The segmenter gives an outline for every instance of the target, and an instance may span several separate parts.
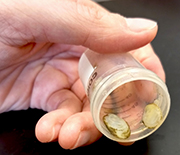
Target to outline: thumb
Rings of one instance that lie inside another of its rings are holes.
[[[158,27],[156,22],[152,20],[141,18],[124,18],[124,17],[117,14],[112,14],[112,13],[108,16],[112,16],[109,20],[114,21],[116,21],[116,23],[108,28],[100,30],[95,29],[96,32],[91,32],[85,44],[85,46],[89,47],[89,48],[98,52],[127,52],[144,46],[152,41],[155,37],[157,33]],[[107,20],[106,24],[109,21]]]
[[[73,0],[60,0],[56,1],[42,0],[37,1],[33,0],[30,2],[27,0],[21,0],[17,1],[9,0],[1,2],[0,9],[0,41],[13,46],[22,46],[28,43],[34,42],[38,43],[41,42],[45,42],[62,43],[69,44],[82,45],[96,51],[101,52],[114,52],[119,51],[124,52],[132,50],[140,47],[152,41],[155,36],[157,32],[157,26],[156,22],[146,19],[134,18],[125,18],[120,15],[111,13],[94,2],[90,1],[80,0],[77,1]]]

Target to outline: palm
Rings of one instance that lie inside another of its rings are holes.
[[[50,142],[58,139],[61,146],[67,149],[74,148],[91,143],[98,139],[101,135],[94,125],[89,108],[89,103],[85,95],[84,90],[78,76],[77,66],[79,57],[85,49],[84,46],[100,52],[123,51],[127,51],[141,47],[151,42],[157,32],[157,27],[156,23],[152,22],[144,27],[132,24],[138,22],[139,20],[126,19],[120,15],[112,14],[92,1],[75,1],[71,0],[67,1],[30,1],[6,1],[1,1],[0,10],[0,88],[0,112],[15,110],[26,109],[30,107],[43,109],[49,112],[38,121],[36,128],[36,136],[42,142]],[[144,64],[145,67],[157,73],[160,77],[164,79],[164,73],[159,60],[150,47],[132,52],[137,59]],[[65,44],[82,45],[78,46],[65,45]],[[62,44],[51,44],[53,43],[64,43]],[[72,11],[67,11],[70,7]],[[145,51],[149,48],[147,54]]]
[[[42,117],[38,123],[36,129],[36,135],[39,140],[43,142],[49,142],[58,139],[61,146],[65,148],[70,148],[77,147],[76,142],[81,141],[89,144],[98,139],[101,135],[95,127],[90,114],[89,103],[87,102],[83,88],[78,76],[78,61],[80,56],[85,49],[84,47],[71,45],[47,43],[37,44],[33,43],[20,48],[8,46],[2,44],[0,54],[1,59],[0,70],[0,112],[15,110],[26,109],[30,107],[42,109],[51,112]],[[145,67],[156,72],[164,80],[164,73],[160,62],[149,46],[131,52]],[[7,52],[5,57],[3,51]],[[85,133],[82,136],[78,133]],[[89,137],[92,133],[94,136]],[[152,63],[157,61],[157,64]],[[78,136],[80,140],[77,139]]]
[[[56,109],[59,104],[65,100],[70,97],[81,97],[76,91],[73,87],[75,83],[77,88],[81,87],[78,76],[78,71],[77,69],[79,56],[82,51],[82,47],[77,47],[65,45],[55,44],[36,44],[35,46],[32,44],[28,44],[30,45],[24,47],[23,50],[21,49],[4,46],[4,47],[8,52],[9,56],[2,61],[0,74],[0,92],[1,96],[0,101],[1,104],[0,109],[1,112],[12,110],[26,109],[30,107],[40,108],[44,110],[50,111]],[[14,56],[18,55],[19,59]],[[1,54],[1,59],[3,56]],[[84,92],[83,90],[80,91]],[[8,64],[5,63],[8,62]]]

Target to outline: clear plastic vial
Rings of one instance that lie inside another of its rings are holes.
[[[93,118],[95,124],[99,131],[109,138],[116,141],[121,142],[131,142],[139,140],[148,136],[158,129],[162,124],[165,120],[167,116],[170,109],[170,98],[167,87],[163,81],[154,73],[146,69],[129,53],[124,53],[120,54],[115,53],[109,54],[100,54],[88,49],[81,57],[79,63],[79,72],[80,78],[84,86],[85,90],[90,102],[91,111]],[[122,119],[124,125],[126,122],[126,130],[129,126],[130,133],[128,130],[128,137],[122,138],[116,135],[115,131],[121,132],[120,129],[114,129],[107,128],[110,126],[103,120],[107,116],[109,117],[105,120],[112,121],[112,125],[117,126],[119,122],[116,122],[117,118],[116,117],[120,118],[120,125]],[[152,126],[150,128],[145,124],[149,124]],[[146,106],[151,104],[153,106]],[[158,107],[153,111],[152,109]],[[152,108],[150,110],[147,108]]]

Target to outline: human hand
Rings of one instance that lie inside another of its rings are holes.
[[[36,136],[42,142],[48,142],[58,140],[60,145],[66,149],[70,149],[89,144],[98,139],[101,135],[94,125],[89,108],[89,103],[87,99],[83,88],[78,76],[78,72],[77,68],[79,57],[85,49],[87,47],[98,52],[125,52],[140,48],[153,40],[157,32],[157,25],[153,21],[138,19],[127,19],[119,15],[110,13],[106,10],[95,3],[90,1],[58,0],[60,1],[38,1],[34,0],[30,1],[24,0],[15,1],[11,0],[1,0],[0,3],[0,112],[15,110],[26,109],[30,107],[42,109],[49,112],[41,118],[37,124],[36,129]],[[158,74],[162,78],[164,78],[164,73],[160,62],[151,48],[147,53],[143,50],[137,50],[133,53],[144,65]],[[157,60],[155,65],[154,57]]]

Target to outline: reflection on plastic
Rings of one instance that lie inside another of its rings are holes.
[[[154,73],[144,68],[131,54],[127,53],[123,53],[119,54],[115,53],[107,54],[101,54],[94,52],[88,49],[82,56],[79,63],[79,72],[80,78],[84,86],[87,95],[90,101],[91,112],[96,126],[104,135],[113,140],[120,142],[131,142],[147,137],[159,128],[165,120],[168,114],[170,107],[170,98],[167,87],[163,81]],[[160,109],[162,116],[157,122],[153,123],[156,120],[157,114],[156,117],[151,117],[151,114],[156,111],[147,112],[145,115],[144,110],[149,107],[146,106],[153,103],[157,105],[156,106]],[[124,134],[127,136],[123,136],[124,130],[129,128],[131,130],[124,133],[131,133],[129,134]],[[125,127],[122,132],[120,131],[121,127]],[[145,120],[142,120],[144,116]],[[148,127],[153,125],[153,127]],[[111,117],[113,120],[110,120]],[[124,124],[124,126],[120,125]]]
[[[142,81],[138,80],[140,81],[135,81],[127,83],[117,88],[109,94],[109,95],[104,102],[102,106],[100,114],[101,114],[101,118],[110,113],[113,113],[117,115],[128,123],[131,129],[132,130],[137,128],[141,122],[145,106],[149,103],[152,103],[157,97],[157,91],[154,83],[147,81]]]

